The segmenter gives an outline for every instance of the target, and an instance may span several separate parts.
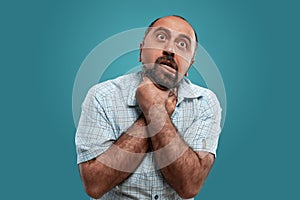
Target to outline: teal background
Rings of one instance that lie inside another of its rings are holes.
[[[128,29],[147,26],[155,18],[170,14],[182,15],[189,20],[198,33],[201,45],[207,50],[219,68],[225,84],[227,95],[227,116],[220,140],[217,160],[202,190],[196,199],[214,200],[219,199],[299,199],[299,163],[298,152],[299,131],[298,127],[299,99],[299,37],[300,33],[299,22],[299,2],[290,0],[282,1],[259,0],[245,1],[232,0],[226,1],[100,1],[93,0],[86,1],[13,1],[0,1],[1,43],[1,141],[0,199],[88,199],[81,184],[77,167],[74,141],[75,127],[72,116],[72,92],[75,76],[83,60],[94,47],[102,41],[115,34]]]

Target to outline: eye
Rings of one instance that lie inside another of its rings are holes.
[[[156,37],[159,39],[157,40],[165,41],[166,39],[166,35],[162,33],[159,33],[159,35],[158,33]]]
[[[178,44],[181,48],[187,48],[187,43],[184,41],[179,41]]]

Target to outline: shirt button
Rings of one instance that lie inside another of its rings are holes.
[[[155,199],[159,199],[157,198],[160,196],[156,195],[154,197]]]

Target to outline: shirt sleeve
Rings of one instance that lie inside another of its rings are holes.
[[[192,124],[187,130],[184,134],[184,138],[188,145],[195,151],[203,151],[213,153],[216,157],[216,152],[218,144],[219,137],[221,130],[220,124],[221,122],[221,108],[218,99],[214,93],[210,92],[209,95],[200,97],[199,100],[199,114]]]
[[[82,109],[80,118],[76,133],[75,140],[77,155],[77,162],[78,164],[92,159],[98,156],[108,149],[113,143],[116,139],[115,137],[113,125],[109,119],[107,109],[106,103],[103,98],[98,97],[97,86],[93,86],[89,91],[82,105]]]

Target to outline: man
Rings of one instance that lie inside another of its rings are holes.
[[[184,18],[177,16],[168,16],[155,20],[149,27],[140,46],[140,60],[142,64],[142,72],[127,75],[95,85],[89,91],[82,105],[82,112],[76,135],[76,143],[80,175],[87,194],[93,198],[112,199],[186,199],[193,198],[200,190],[214,162],[220,130],[220,123],[221,109],[215,95],[207,89],[192,84],[185,76],[188,70],[194,61],[194,57],[197,47],[197,36],[192,27]]]

